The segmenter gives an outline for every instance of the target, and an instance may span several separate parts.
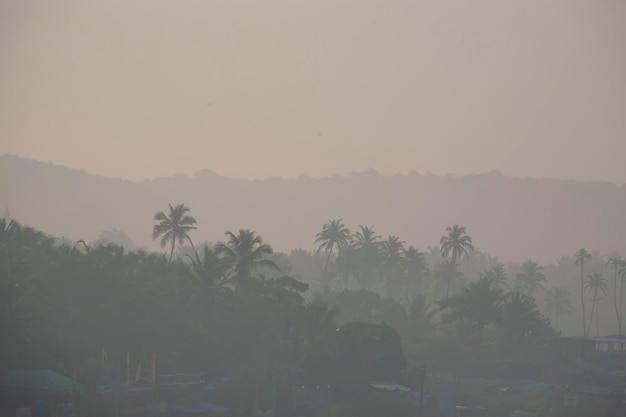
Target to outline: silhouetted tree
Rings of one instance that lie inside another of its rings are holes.
[[[587,276],[585,283],[585,289],[593,292],[592,299],[592,308],[589,323],[586,334],[589,335],[593,319],[594,309],[597,315],[599,314],[598,309],[598,304],[600,299],[599,294],[606,295],[607,291],[607,286],[606,279],[599,272],[594,272]],[[598,322],[599,318],[596,318],[597,322]],[[596,326],[598,329],[598,324]]]
[[[571,313],[574,310],[570,300],[568,291],[563,287],[552,287],[547,291],[548,298],[546,298],[546,313],[553,318],[556,326],[559,317],[563,314]]]
[[[224,261],[219,255],[217,250],[212,246],[205,243],[202,247],[202,259],[195,250],[193,257],[188,255],[192,262],[191,267],[191,271],[196,278],[204,293],[204,302],[211,303],[216,296],[227,292],[227,285],[229,281],[227,275],[228,267]]]
[[[364,287],[370,289],[372,282],[372,273],[379,268],[381,242],[379,241],[380,237],[375,233],[373,229],[367,226],[359,225],[360,230],[353,237],[353,245],[358,257],[359,264],[362,268],[363,272]]]
[[[618,327],[620,336],[622,333],[622,325],[620,309],[618,308],[617,297],[618,293],[617,288],[617,284],[619,276],[620,268],[622,264],[622,259],[618,256],[613,256],[607,262],[612,270],[614,271],[614,284],[613,301],[616,315],[618,322]],[[620,292],[620,306],[621,304],[621,290]]]
[[[584,266],[585,260],[590,259],[591,255],[585,248],[581,248],[575,255],[575,264],[580,266],[580,292],[583,320],[583,332],[584,336],[587,336],[586,317],[584,298]]]
[[[544,275],[541,271],[543,268],[533,261],[527,260],[522,265],[522,270],[516,276],[516,288],[528,296],[532,297],[537,289],[543,289],[543,283],[546,283],[546,279]]]
[[[495,287],[501,288],[505,288],[510,289],[510,286],[508,282],[508,275],[505,270],[502,264],[498,263],[486,271],[483,275],[487,278],[491,279]]]
[[[153,228],[152,239],[161,238],[160,243],[162,249],[170,242],[171,248],[169,258],[171,262],[176,243],[181,245],[187,240],[193,248],[193,243],[188,233],[195,229],[196,220],[192,216],[187,214],[191,210],[183,204],[179,204],[174,207],[169,203],[169,215],[161,211],[155,214],[154,220],[158,222]]]
[[[328,223],[324,224],[322,231],[317,234],[314,242],[318,247],[318,251],[322,251],[327,254],[323,274],[324,283],[326,281],[328,264],[332,253],[336,250],[340,251],[348,246],[351,239],[350,230],[346,228],[341,219],[331,220]]]
[[[510,341],[514,344],[522,343],[532,338],[533,335],[537,333],[542,325],[542,316],[537,309],[534,299],[517,291],[506,294],[502,309],[502,316],[499,323],[500,328]]]
[[[424,253],[419,251],[412,244],[404,253],[403,262],[406,273],[407,285],[407,292],[411,297],[415,292],[414,285],[420,286],[423,283],[429,272]]]
[[[383,269],[386,276],[386,284],[389,295],[391,289],[398,284],[398,278],[400,277],[402,270],[402,266],[403,256],[405,251],[404,246],[404,241],[401,241],[397,236],[389,236],[387,240],[383,241],[380,248],[380,255]]]
[[[451,257],[451,276],[447,284],[446,295],[447,299],[449,296],[449,291],[451,283],[456,274],[456,263],[458,259],[464,255],[467,257],[470,251],[475,250],[472,241],[469,235],[467,235],[465,227],[454,225],[454,226],[446,228],[447,235],[441,237],[440,241],[441,249],[441,253],[444,258]]]
[[[236,235],[229,231],[225,233],[229,237],[229,241],[225,244],[220,242],[215,247],[216,251],[233,270],[233,278],[235,285],[235,292],[251,278],[251,272],[255,271],[259,267],[264,267],[276,270],[280,270],[274,262],[263,257],[274,252],[270,245],[263,243],[262,238],[254,233],[256,232],[246,229],[240,229],[238,234]]]
[[[478,347],[482,338],[483,330],[488,325],[496,322],[501,315],[502,295],[502,291],[498,288],[494,286],[491,279],[485,277],[481,277],[477,282],[471,282],[461,290],[460,294],[438,302],[443,311],[442,322],[454,322],[459,323],[471,331],[477,338]]]

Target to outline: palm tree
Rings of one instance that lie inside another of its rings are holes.
[[[209,302],[218,294],[225,292],[226,288],[225,286],[228,282],[227,271],[227,266],[214,247],[208,244],[204,244],[202,250],[203,254],[202,259],[196,251],[193,257],[186,255],[192,260],[191,271],[195,277],[204,288],[207,297]]]
[[[472,239],[467,235],[465,227],[454,225],[454,226],[446,228],[447,236],[442,236],[440,240],[441,249],[441,253],[444,258],[451,257],[451,279],[448,281],[446,293],[446,298],[450,297],[449,296],[450,283],[456,274],[456,263],[458,259],[464,255],[467,257],[469,255],[469,251],[473,251],[474,247],[472,243]]]
[[[575,255],[575,264],[580,266],[580,293],[582,310],[583,318],[583,326],[584,336],[587,336],[586,323],[586,317],[584,299],[584,263],[586,259],[590,259],[591,255],[585,248],[581,248]]]
[[[435,287],[433,290],[433,297],[435,300],[438,298],[440,286],[441,282],[449,288],[452,285],[454,285],[458,282],[462,282],[463,278],[463,273],[457,270],[453,266],[452,262],[448,259],[444,259],[442,263],[436,265],[433,272],[433,277],[436,283]]]
[[[622,310],[623,292],[624,282],[626,279],[626,260],[622,260],[620,266],[619,274],[620,278],[620,293],[619,312],[619,316],[622,317]]]
[[[324,224],[321,232],[317,234],[314,242],[318,247],[318,251],[324,251],[327,255],[323,273],[324,281],[326,278],[328,264],[332,253],[336,250],[340,251],[346,248],[349,244],[351,239],[350,230],[346,228],[341,219],[333,220],[332,218],[328,223]]]
[[[229,231],[225,233],[229,237],[229,241],[225,244],[220,242],[215,247],[217,253],[221,255],[226,263],[232,270],[234,274],[235,292],[250,279],[252,271],[256,271],[257,267],[264,267],[276,270],[280,270],[276,263],[268,259],[263,259],[263,257],[274,252],[270,245],[263,243],[262,238],[254,234],[256,233],[247,229],[240,229],[237,235]]]
[[[406,273],[407,285],[407,295],[408,293],[411,297],[415,291],[410,288],[415,284],[419,285],[422,284],[429,271],[428,270],[428,265],[425,259],[425,254],[417,249],[412,245],[404,251],[403,261]]]
[[[518,344],[522,342],[538,329],[541,323],[541,315],[536,306],[534,299],[519,292],[515,291],[507,294],[502,307],[503,314],[500,323],[502,329],[510,338],[514,344]]]
[[[467,327],[476,336],[479,343],[482,338],[483,329],[490,324],[496,322],[500,316],[501,308],[503,299],[501,290],[495,287],[490,279],[483,276],[476,282],[472,282],[463,288],[460,294],[439,302],[440,307],[444,310],[442,318],[442,322],[457,322]]]
[[[585,283],[585,289],[589,290],[593,292],[592,307],[589,324],[587,328],[587,335],[589,335],[591,326],[593,320],[594,308],[597,316],[599,314],[597,310],[599,300],[600,300],[598,292],[602,293],[602,295],[606,295],[607,291],[607,285],[606,280],[601,274],[597,272],[593,272],[592,274],[587,276]],[[598,323],[596,327],[598,328]]]
[[[618,323],[619,335],[623,334],[622,333],[621,310],[618,308],[617,297],[617,283],[619,276],[619,272],[622,265],[622,261],[621,257],[617,256],[613,256],[607,262],[610,266],[614,273],[614,288],[613,299],[615,311],[617,317]],[[620,285],[620,296],[621,294],[621,289],[622,285]],[[621,297],[620,299],[620,307],[621,305]]]
[[[542,267],[533,261],[527,260],[522,265],[522,271],[516,275],[516,287],[526,295],[532,297],[537,289],[544,289],[543,285],[546,281],[544,274],[541,271]]]
[[[358,254],[353,243],[352,243],[339,252],[335,265],[337,271],[341,276],[344,282],[344,289],[353,289],[354,285],[356,282],[359,274],[360,264]]]
[[[412,298],[406,297],[406,303],[407,317],[410,323],[410,327],[413,341],[423,338],[433,327],[435,316],[437,311],[435,302],[429,301],[424,295],[420,294]]]
[[[498,263],[493,266],[482,275],[492,280],[494,286],[501,288],[505,288],[510,289],[510,286],[507,281],[508,279],[508,275],[505,270],[503,264]]]
[[[403,255],[405,251],[404,245],[404,241],[401,241],[397,236],[389,236],[387,240],[382,242],[380,253],[382,262],[382,266],[385,272],[387,281],[387,289],[390,290],[393,286],[397,284],[397,279],[400,275],[402,269]]]
[[[355,234],[353,238],[353,245],[359,260],[364,270],[365,280],[365,287],[368,288],[372,285],[372,271],[378,269],[381,243],[379,240],[380,236],[376,235],[373,229],[367,226],[359,225],[360,231]]]
[[[563,314],[571,313],[573,311],[573,307],[570,300],[568,291],[563,287],[553,287],[547,292],[548,298],[545,300],[546,304],[546,314],[553,317],[556,326],[559,316]]]
[[[155,214],[154,220],[160,222],[153,226],[152,238],[155,239],[161,237],[160,245],[163,249],[169,242],[171,246],[169,261],[171,261],[176,243],[182,245],[186,240],[190,243],[193,249],[193,243],[188,234],[191,230],[195,230],[196,221],[192,216],[187,214],[191,209],[183,204],[179,204],[174,207],[169,203],[169,215],[161,211]]]

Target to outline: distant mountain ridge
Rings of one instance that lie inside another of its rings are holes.
[[[626,187],[607,182],[579,182],[571,180],[534,179],[507,177],[498,172],[463,176],[406,175],[383,176],[372,170],[354,174],[317,178],[246,180],[223,177],[208,170],[199,171],[192,177],[180,175],[136,182],[93,175],[81,171],[4,154],[0,159],[0,204],[5,204],[15,219],[54,235],[77,239],[93,240],[101,231],[113,228],[122,230],[138,245],[156,249],[151,234],[154,212],[167,209],[167,202],[188,204],[199,225],[193,241],[216,241],[224,239],[225,230],[253,229],[277,250],[286,252],[298,248],[312,250],[314,236],[330,218],[341,218],[354,231],[360,224],[370,226],[383,238],[393,234],[422,250],[437,245],[447,226],[455,224],[465,225],[477,248],[506,260],[522,260],[528,258],[541,262],[551,262],[564,255],[571,255],[581,247],[604,253],[617,252],[623,256],[626,248]]]

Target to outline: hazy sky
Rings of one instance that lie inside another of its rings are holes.
[[[449,1],[359,0],[194,0],[0,0],[0,154],[10,153],[108,176],[139,179],[210,169],[223,175],[247,178],[321,176],[373,168],[384,174],[419,172],[468,174],[496,170],[516,176],[612,180],[620,185],[626,181],[626,0]]]

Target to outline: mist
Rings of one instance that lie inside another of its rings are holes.
[[[505,3],[488,0],[468,2],[284,1],[28,1],[0,0],[0,416],[231,416],[236,417],[575,416],[626,415],[624,291],[626,276],[626,173],[624,166],[626,127],[626,3],[615,0]]]

